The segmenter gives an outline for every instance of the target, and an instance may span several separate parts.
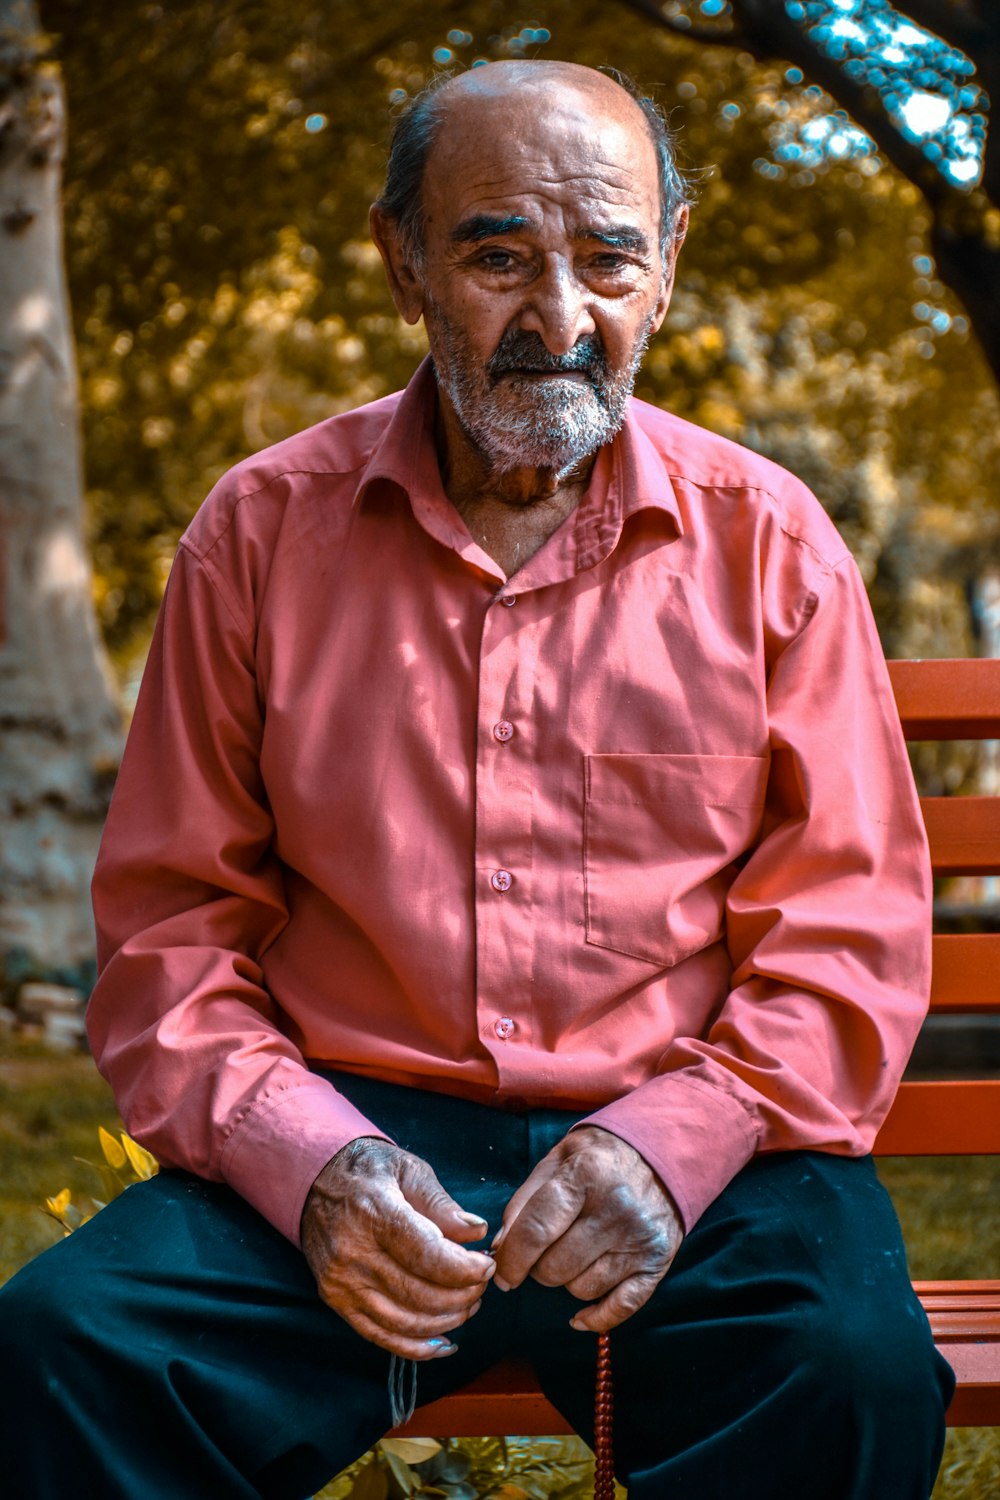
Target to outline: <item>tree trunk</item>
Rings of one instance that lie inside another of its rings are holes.
[[[120,718],[116,695],[97,628],[82,523],[82,483],[75,365],[63,261],[60,186],[64,134],[63,97],[59,79],[45,61],[36,6],[28,0],[0,0],[0,735],[0,980],[9,993],[24,978],[84,979],[92,963],[93,940],[89,880],[120,749]]]

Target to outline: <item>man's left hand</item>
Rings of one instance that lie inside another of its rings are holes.
[[[545,1286],[565,1286],[575,1297],[590,1304],[573,1316],[573,1328],[604,1332],[623,1322],[646,1302],[670,1266],[684,1236],[680,1217],[669,1193],[645,1159],[624,1140],[596,1126],[582,1126],[572,1131],[540,1162],[506,1205],[501,1230],[494,1243],[497,1267],[495,1283],[503,1289],[516,1287],[529,1275]]]

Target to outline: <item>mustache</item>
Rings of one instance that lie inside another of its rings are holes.
[[[522,373],[584,373],[595,384],[607,376],[608,370],[607,358],[601,338],[596,332],[585,336],[566,354],[556,356],[550,352],[537,332],[510,327],[504,333],[486,367],[488,375],[493,383],[504,375]]]

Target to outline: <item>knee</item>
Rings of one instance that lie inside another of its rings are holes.
[[[888,1414],[893,1411],[942,1416],[950,1395],[949,1371],[937,1352],[923,1310],[908,1286],[901,1296],[873,1298],[858,1297],[843,1305],[810,1307],[797,1331],[796,1356],[831,1403]]]

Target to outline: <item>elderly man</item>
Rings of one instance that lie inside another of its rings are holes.
[[[950,1380],[910,1289],[897,1224],[867,1157],[926,1006],[928,878],[922,832],[874,631],[853,562],[814,499],[775,465],[628,398],[644,348],[666,314],[687,212],[664,125],[651,104],[609,77],[570,64],[500,63],[466,73],[419,100],[398,123],[385,191],[370,220],[400,316],[426,324],[431,355],[402,394],[329,421],[242,464],[221,482],[181,541],[95,879],[103,972],[91,1006],[91,1041],[131,1129],[168,1167],[17,1277],[4,1302],[6,1462],[19,1496],[305,1497],[387,1429],[400,1395],[430,1400],[512,1350],[530,1356],[555,1403],[588,1434],[595,1331],[613,1330],[617,1472],[635,1500],[667,1495],[878,1500],[926,1497],[938,1465]]]

